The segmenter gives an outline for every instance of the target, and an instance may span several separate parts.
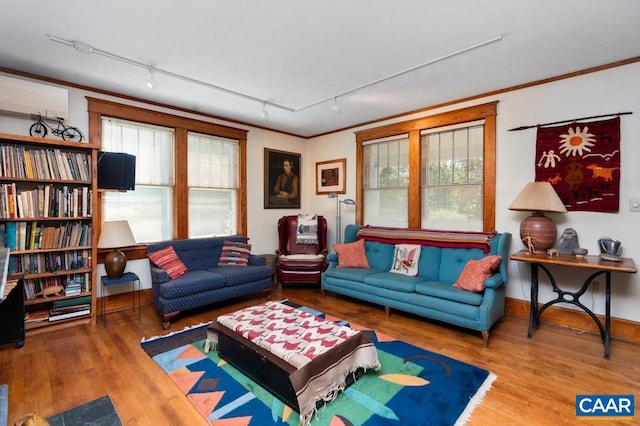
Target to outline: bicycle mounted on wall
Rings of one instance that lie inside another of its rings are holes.
[[[78,128],[64,125],[64,118],[60,117],[56,117],[57,121],[57,127],[54,127],[48,124],[43,120],[41,115],[37,115],[37,121],[30,127],[29,132],[30,136],[43,138],[47,136],[49,129],[53,135],[58,136],[67,141],[76,141],[81,142],[83,139],[83,134]]]

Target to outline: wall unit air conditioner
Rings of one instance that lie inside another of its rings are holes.
[[[58,117],[68,118],[68,90],[66,89],[6,76],[0,74],[0,112],[6,112],[21,115],[35,115],[39,114],[43,117],[54,119]]]

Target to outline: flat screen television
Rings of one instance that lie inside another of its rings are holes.
[[[108,152],[100,151],[98,154],[98,180],[97,184],[99,189],[106,189],[124,191],[135,189],[135,178],[136,156],[126,153]]]

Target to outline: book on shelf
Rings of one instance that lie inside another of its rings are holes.
[[[37,310],[33,311],[27,311],[25,315],[25,321],[28,322],[34,322],[47,321],[49,318],[49,312],[46,310]]]
[[[91,304],[87,303],[83,303],[85,304],[80,304],[61,307],[55,307],[55,306],[50,309],[50,315],[60,315],[68,313],[80,311],[90,309]]]
[[[6,222],[6,245],[11,251],[16,250],[17,244],[17,229],[16,222]]]
[[[58,300],[53,302],[52,308],[57,309],[65,308],[67,307],[79,305],[90,305],[92,301],[90,296],[85,296],[81,297],[71,298]]]
[[[89,315],[91,312],[90,308],[85,308],[87,309],[83,309],[75,311],[58,314],[54,313],[50,311],[49,316],[49,321],[51,322],[66,319],[82,316],[87,315]]]

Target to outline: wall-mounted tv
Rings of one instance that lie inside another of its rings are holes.
[[[136,156],[126,153],[108,152],[100,151],[98,154],[98,180],[97,184],[99,189],[106,189],[124,191],[135,189],[135,178]]]

